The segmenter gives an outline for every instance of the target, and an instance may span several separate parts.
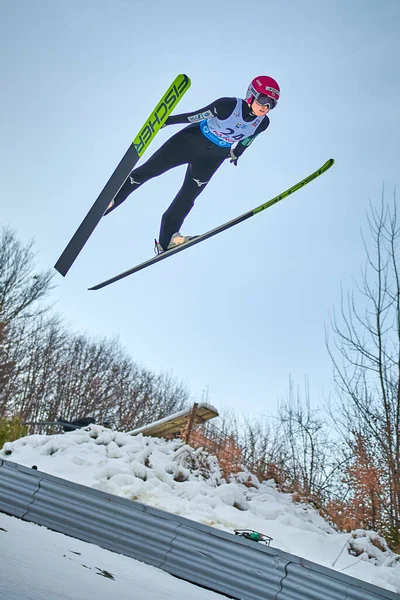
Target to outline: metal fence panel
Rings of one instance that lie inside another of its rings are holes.
[[[328,600],[347,599],[346,592],[349,586],[346,582],[335,577],[336,572],[332,570],[333,578],[328,575],[323,576],[320,571],[310,570],[303,564],[297,564],[292,562],[287,565],[287,576],[283,582],[282,586],[282,590],[279,596],[279,600]],[[369,597],[363,589],[364,599]]]
[[[96,490],[68,482],[61,483],[43,478],[40,483],[40,490],[24,518],[54,530],[61,531],[66,534],[159,567],[164,563],[165,554],[169,551],[171,542],[178,524],[168,518],[160,518],[148,513],[144,505],[109,494],[104,494]]]
[[[280,582],[285,576],[285,567],[289,561],[278,556],[275,552],[266,547],[205,526],[203,531],[191,526],[181,525],[178,529],[165,565],[167,571],[182,578],[213,589],[218,585],[218,591],[243,600],[272,600],[276,598],[276,594],[280,587]]]
[[[346,595],[346,600],[365,600],[366,597],[364,589],[352,586],[347,589]],[[374,592],[373,587],[375,586],[371,586],[371,588],[368,592],[368,597],[367,595],[368,600],[381,600],[382,596]],[[391,598],[396,598],[399,600],[400,596],[399,594],[392,594]],[[378,587],[374,589],[379,589]]]
[[[38,490],[38,481],[37,477],[32,477],[28,469],[17,464],[6,461],[0,460],[0,511],[5,512],[17,517],[22,518],[27,511],[29,503],[32,502],[34,495]]]

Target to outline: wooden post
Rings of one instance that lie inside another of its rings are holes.
[[[191,434],[194,424],[198,406],[197,402],[193,404],[193,406],[190,415],[189,414],[187,425],[183,434],[183,438],[186,444],[190,444],[190,438]]]

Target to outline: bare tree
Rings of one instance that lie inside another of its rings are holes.
[[[125,429],[131,429],[142,426],[150,422],[157,420],[181,410],[189,405],[189,393],[185,385],[168,373],[154,374],[147,369],[139,366],[131,361],[119,362],[116,366],[115,390],[114,395],[115,401],[111,410],[111,417],[117,427]]]
[[[287,478],[287,483],[302,495],[312,498],[320,505],[329,497],[336,485],[342,464],[337,454],[337,444],[331,433],[331,427],[321,409],[314,408],[311,404],[308,379],[306,378],[304,384],[304,397],[300,392],[299,387],[295,388],[294,383],[290,377],[288,394],[286,400],[282,402],[279,408],[278,426],[279,430],[280,448],[282,466]]]
[[[8,350],[15,364],[14,373],[7,389],[9,408],[12,413],[24,420],[40,420],[48,417],[58,375],[58,370],[68,345],[69,335],[63,326],[59,317],[55,316],[50,317],[40,316],[35,319],[33,323],[24,320],[16,323],[12,329],[16,336],[10,342]]]
[[[3,323],[7,324],[17,317],[30,317],[38,315],[43,310],[38,303],[50,290],[52,276],[50,272],[42,273],[35,272],[33,248],[33,241],[23,246],[13,231],[8,228],[3,228],[0,234],[0,319]]]
[[[344,298],[342,293],[341,314],[340,321],[334,314],[331,321],[334,339],[333,348],[327,337],[327,347],[333,362],[335,382],[339,401],[338,422],[342,435],[348,446],[350,455],[361,439],[366,455],[373,457],[380,473],[379,490],[376,490],[379,501],[379,516],[374,511],[374,524],[379,523],[380,530],[395,547],[400,547],[400,393],[399,385],[400,375],[400,266],[399,245],[400,233],[395,196],[392,205],[385,202],[383,193],[380,207],[376,208],[371,205],[368,216],[368,237],[362,235],[367,259],[360,284]]]
[[[335,452],[336,444],[330,433],[330,425],[320,410],[315,409],[311,405],[308,383],[305,379],[304,398],[290,377],[287,397],[281,402],[276,416],[262,416],[255,419],[244,418],[239,421],[232,414],[224,415],[220,418],[222,422],[221,429],[225,437],[231,437],[240,448],[243,463],[259,480],[273,479],[281,490],[298,494],[299,498],[307,499],[321,506],[335,488],[337,479],[340,475],[340,469]]]
[[[232,415],[228,413],[228,415],[223,416],[223,431],[225,436],[233,438],[242,451],[243,464],[261,481],[265,479],[274,479],[276,483],[280,485],[283,479],[281,476],[283,463],[282,459],[281,445],[281,441],[276,421],[274,419],[266,417],[252,418],[245,416],[239,421]]]
[[[7,328],[4,323],[0,322],[0,419],[4,418],[7,412],[8,404],[7,399],[7,395],[5,392],[13,373],[14,367],[14,363],[7,358],[7,354],[5,349],[7,337]]]
[[[23,321],[17,324],[18,335],[7,347],[7,357],[15,366],[13,374],[3,392],[10,414],[17,415],[25,421],[54,421],[61,417],[67,420],[90,416],[100,423],[111,423],[117,427],[131,429],[179,410],[188,403],[188,391],[170,375],[157,375],[133,362],[123,351],[116,339],[91,339],[84,335],[69,334],[57,316],[36,319],[34,327]]]

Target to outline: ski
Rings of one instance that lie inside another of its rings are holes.
[[[54,266],[61,275],[65,276],[74,262],[95,228],[104,214],[108,206],[125,182],[133,168],[142,156],[149,145],[168,117],[191,85],[188,75],[180,74],[175,79],[157,105],[135,138],[103,189]]]
[[[215,228],[201,235],[197,236],[185,243],[172,249],[158,255],[138,265],[88,289],[90,290],[98,290],[130,275],[148,267],[173,255],[197,244],[226,230],[244,221],[268,208],[297,191],[327,171],[334,163],[334,159],[329,159],[323,166],[313,173],[274,198],[234,219]]]

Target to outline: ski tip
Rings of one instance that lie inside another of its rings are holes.
[[[191,80],[189,76],[185,74],[182,74],[181,77],[185,78],[187,87],[188,89],[191,85]]]
[[[323,172],[329,169],[335,162],[336,161],[332,158],[331,158],[327,160],[322,167],[321,166],[320,172]]]
[[[96,291],[114,282],[114,279],[110,279],[112,280],[107,280],[93,286],[87,289],[87,291]]]

